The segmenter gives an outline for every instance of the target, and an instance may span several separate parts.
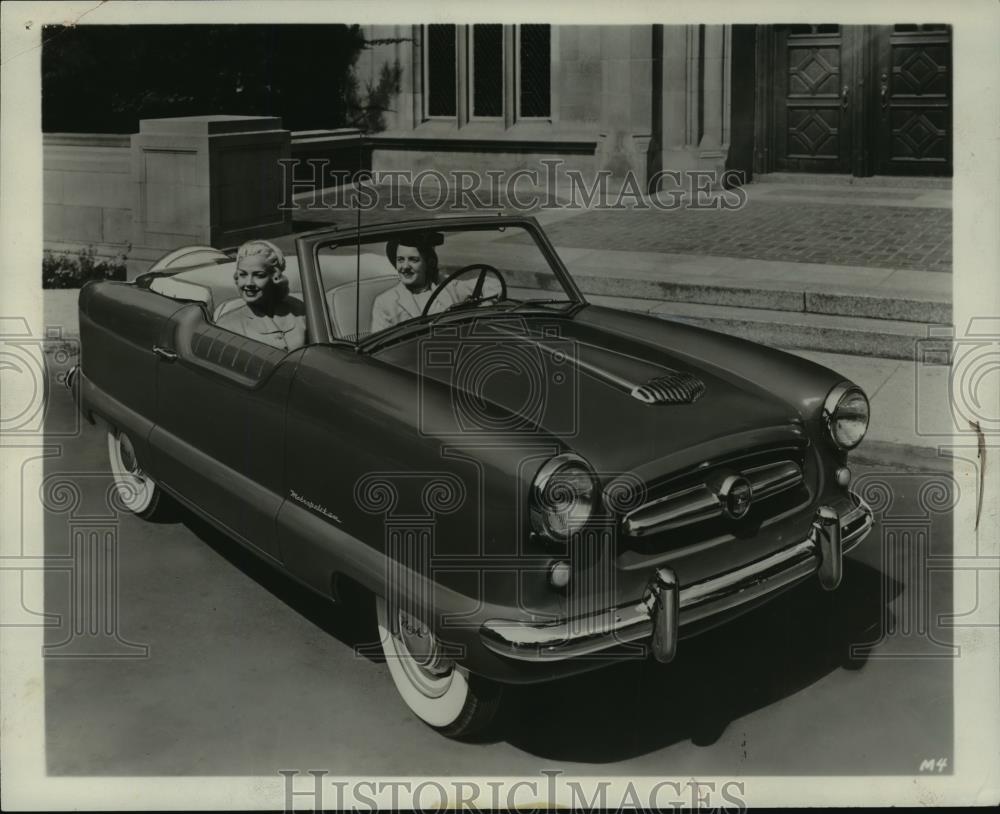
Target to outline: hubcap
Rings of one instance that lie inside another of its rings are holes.
[[[125,508],[131,512],[140,513],[147,510],[155,497],[155,485],[143,471],[138,461],[134,447],[128,435],[122,431],[116,435],[108,432],[108,451],[117,494]]]
[[[403,660],[408,670],[412,667],[425,677],[431,679],[440,679],[448,675],[454,668],[452,660],[444,656],[440,645],[431,631],[425,624],[403,610],[399,610],[397,620],[398,637],[409,658]]]
[[[141,469],[139,468],[133,445],[130,439],[125,433],[121,433],[119,437],[119,445],[122,463],[125,468],[130,474],[137,475],[141,475]]]

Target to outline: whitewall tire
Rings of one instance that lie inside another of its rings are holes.
[[[402,699],[414,714],[429,725],[449,737],[469,736],[487,728],[496,716],[502,693],[501,685],[470,673],[464,668],[441,655],[441,649],[428,629],[401,610],[391,616],[387,601],[382,597],[376,597],[377,626],[389,673]]]
[[[162,513],[165,499],[161,489],[142,469],[137,459],[132,443],[126,433],[109,428],[107,435],[107,442],[110,468],[120,503],[130,512],[145,519],[152,519]]]

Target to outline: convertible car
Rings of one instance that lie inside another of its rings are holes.
[[[349,585],[373,595],[382,654],[404,702],[420,719],[451,737],[472,734],[496,716],[505,686],[549,681],[628,658],[674,659],[680,640],[744,613],[802,581],[833,591],[841,581],[843,555],[870,532],[873,512],[852,490],[847,454],[861,442],[869,424],[868,400],[860,388],[831,370],[789,354],[695,326],[588,304],[538,223],[531,217],[477,217],[417,221],[303,234],[285,261],[282,295],[305,323],[305,343],[287,350],[220,326],[223,316],[258,294],[235,285],[236,252],[196,246],[173,251],[133,282],[91,282],[80,292],[81,361],[70,381],[86,419],[106,427],[110,465],[122,502],[137,515],[151,518],[171,500],[187,507],[334,604]],[[397,246],[419,246],[427,287],[417,294]]]

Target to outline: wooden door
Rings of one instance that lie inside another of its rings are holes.
[[[852,51],[855,36],[851,27],[835,25],[785,25],[775,27],[773,43],[773,145],[771,153],[774,171],[793,171],[846,173],[850,171],[853,134],[851,110],[854,66]]]
[[[787,25],[761,26],[757,28],[754,154],[755,172],[789,171],[873,175],[950,175],[952,171],[952,127],[951,28],[943,24],[902,24],[890,26]]]
[[[952,118],[951,33],[949,25],[923,25],[897,25],[879,28],[876,36],[878,55],[873,78],[877,92],[875,170],[880,175],[950,175],[952,170]]]

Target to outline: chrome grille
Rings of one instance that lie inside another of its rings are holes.
[[[676,403],[693,403],[704,393],[706,388],[703,381],[690,373],[674,371],[669,374],[651,379],[643,384],[635,386],[631,392],[631,396],[647,404]]]
[[[640,537],[723,517],[723,508],[712,478],[708,478],[701,483],[681,489],[649,502],[627,514],[622,521],[622,529],[627,536]],[[753,504],[781,494],[803,483],[803,474],[801,466],[793,460],[781,460],[742,469],[729,469],[725,472],[740,474],[750,482]]]

